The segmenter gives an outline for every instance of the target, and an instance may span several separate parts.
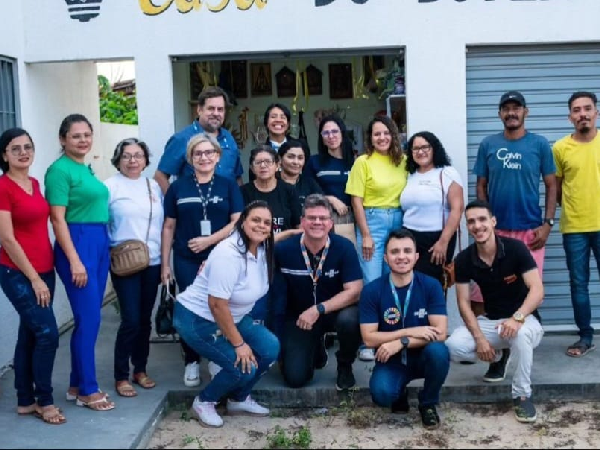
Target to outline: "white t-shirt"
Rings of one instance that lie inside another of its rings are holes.
[[[246,314],[250,313],[257,301],[267,293],[269,286],[267,264],[265,252],[262,246],[257,250],[257,258],[248,252],[240,253],[243,248],[239,234],[235,230],[229,237],[219,243],[211,252],[202,271],[185,291],[177,296],[177,301],[188,310],[205,319],[214,322],[214,318],[208,304],[208,295],[228,301],[229,308],[235,323],[239,323]]]
[[[403,211],[403,226],[416,231],[427,232],[441,231],[443,227],[442,208],[442,187],[440,181],[440,172],[442,172],[442,178],[445,200],[445,220],[447,220],[450,210],[450,205],[448,201],[448,192],[451,184],[456,183],[462,187],[462,182],[459,174],[453,167],[447,166],[443,168],[435,168],[425,173],[416,172],[408,176],[407,184],[401,195],[400,200]]]
[[[111,248],[125,241],[132,239],[145,241],[150,213],[150,202],[146,179],[142,176],[135,180],[129,178],[119,173],[104,181],[109,191],[109,234]],[[164,218],[163,199],[162,191],[156,181],[150,179],[150,184],[152,195],[152,219],[147,242],[150,258],[150,265],[157,265],[161,263],[160,251],[161,243],[161,235]]]

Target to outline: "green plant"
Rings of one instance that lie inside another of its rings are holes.
[[[309,449],[312,442],[312,436],[310,430],[307,426],[302,426],[293,432],[290,437],[285,430],[278,425],[274,428],[273,433],[267,434],[267,448],[272,449]]]
[[[188,445],[195,441],[197,439],[194,437],[189,435],[185,435],[182,440],[183,445]]]
[[[98,76],[100,112],[101,121],[110,123],[136,125],[138,124],[138,118],[137,105],[135,96],[127,96],[120,92],[114,92],[107,78],[102,75]]]

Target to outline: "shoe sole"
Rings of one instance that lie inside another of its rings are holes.
[[[194,381],[190,381],[184,380],[184,385],[187,387],[197,387],[201,385],[202,381],[200,380]]]
[[[270,416],[270,412],[268,413],[254,413],[243,411],[227,411],[227,415],[232,416],[240,416],[261,417],[266,417]]]
[[[505,376],[501,378],[491,378],[483,377],[483,381],[489,383],[493,383],[500,382],[505,380],[506,376]]]
[[[516,420],[521,423],[532,423],[536,421],[537,419],[537,415],[532,418],[522,418],[515,415]]]
[[[339,393],[340,392],[348,390],[355,388],[356,384],[353,385],[353,386],[345,388],[340,388],[336,383],[336,389]]]
[[[224,424],[218,425],[211,425],[206,423],[201,420],[198,414],[192,406],[191,411],[193,413],[193,417],[199,424],[201,426],[208,429],[222,428]]]
[[[423,425],[423,427],[427,430],[434,430],[439,428],[440,427],[440,423],[439,423],[435,425],[428,425],[430,426]]]

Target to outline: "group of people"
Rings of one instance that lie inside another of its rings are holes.
[[[566,353],[577,358],[594,349],[588,292],[590,248],[599,256],[600,211],[584,193],[600,187],[596,96],[586,92],[575,93],[568,102],[575,133],[554,144],[554,156],[546,139],[525,130],[526,102],[518,91],[503,94],[498,109],[505,131],[482,141],[475,166],[478,199],[464,207],[463,183],[439,139],[431,132],[415,133],[403,153],[396,124],[384,115],[372,119],[366,131],[365,154],[355,157],[345,125],[338,116],[324,117],[319,126],[318,154],[311,156],[307,143],[288,136],[291,114],[283,104],[271,104],[263,116],[269,139],[250,152],[251,181],[243,185],[240,153],[231,134],[223,128],[228,95],[212,86],[199,95],[196,121],[169,139],[153,180],[142,175],[151,155],[146,144],[134,138],[118,143],[111,161],[118,173],[102,183],[84,161],[92,146],[93,128],[84,115],[67,116],[58,130],[63,154],[46,171],[44,196],[37,181],[28,175],[36,149],[27,131],[13,128],[0,135],[0,244],[0,285],[21,318],[14,363],[19,414],[32,414],[54,425],[67,421],[52,397],[52,372],[59,334],[52,308],[56,272],[65,286],[74,317],[71,351],[72,367],[67,399],[96,411],[110,411],[116,405],[97,384],[94,352],[106,282],[109,273],[119,302],[121,319],[114,350],[115,391],[122,397],[138,396],[135,386],[149,390],[157,384],[147,373],[151,316],[159,285],[176,281],[179,289],[173,317],[185,358],[184,385],[200,386],[200,358],[207,359],[211,380],[194,400],[193,407],[203,425],[217,427],[224,425],[214,406],[224,399],[229,412],[265,416],[270,411],[252,400],[251,389],[276,362],[287,386],[304,387],[328,361],[325,333],[337,332],[337,390],[348,390],[356,385],[352,367],[356,357],[376,361],[369,387],[375,404],[408,412],[407,384],[416,377],[426,379],[418,403],[423,425],[431,429],[441,423],[436,408],[451,360],[490,362],[485,381],[503,381],[511,353],[517,360],[512,393],[517,419],[526,423],[537,419],[529,382],[534,350],[544,336],[537,310],[543,299],[543,248],[553,223],[557,200],[563,205],[561,223],[579,339]],[[459,252],[454,264],[458,305],[465,324],[448,336],[444,266],[453,259],[462,212],[475,243]],[[110,269],[110,249],[132,239],[145,242],[150,255],[147,268],[122,277]],[[547,186],[545,215],[539,206],[539,178]],[[53,250],[47,228],[49,217],[57,239]]]

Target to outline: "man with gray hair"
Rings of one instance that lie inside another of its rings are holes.
[[[304,386],[313,378],[314,370],[323,368],[327,362],[327,352],[324,346],[324,336],[326,332],[337,331],[339,349],[337,353],[337,389],[341,391],[354,387],[355,381],[352,368],[361,340],[357,302],[363,285],[362,274],[356,250],[350,240],[330,232],[333,226],[331,205],[325,196],[318,194],[306,196],[301,223],[303,234],[294,236],[277,244],[275,248],[275,279],[272,291],[272,316],[271,327],[280,340],[282,347],[281,355],[282,373],[286,384],[296,388]]]

